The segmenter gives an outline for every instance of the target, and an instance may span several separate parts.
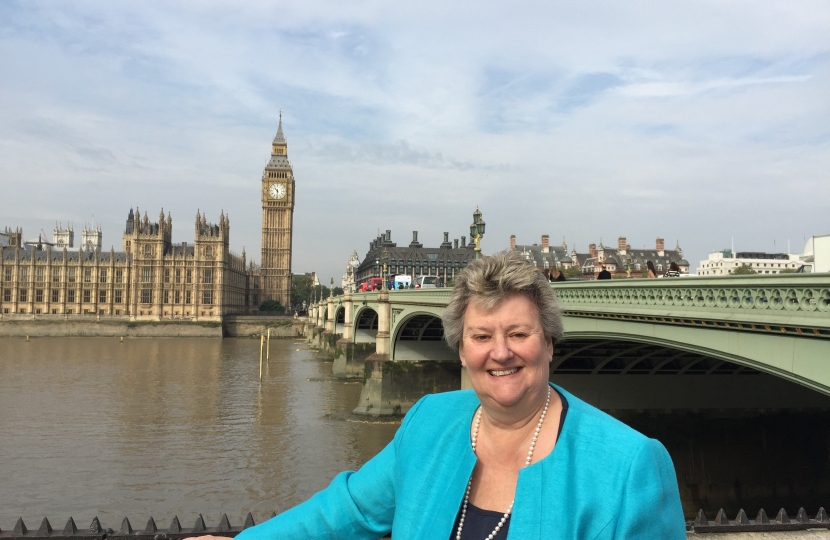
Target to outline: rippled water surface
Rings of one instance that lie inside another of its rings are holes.
[[[34,529],[46,514],[55,528],[61,528],[71,514],[82,528],[97,515],[106,527],[118,528],[123,517],[128,515],[134,528],[142,528],[151,514],[162,528],[177,514],[187,528],[201,512],[210,526],[215,526],[224,511],[237,526],[249,510],[259,520],[298,503],[325,486],[338,471],[357,468],[391,440],[398,423],[367,423],[347,415],[357,404],[361,384],[330,380],[331,363],[319,362],[301,341],[271,340],[271,359],[259,381],[259,339],[160,339],[56,338],[31,340],[0,339],[0,529],[11,529],[19,515]]]

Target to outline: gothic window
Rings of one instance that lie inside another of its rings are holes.
[[[145,245],[144,248],[144,255],[146,256],[150,256],[152,253],[152,249],[150,245]]]
[[[122,303],[123,299],[122,292],[122,290],[115,290],[114,293],[114,302],[118,304]]]
[[[23,267],[25,268],[20,268],[20,282],[24,282],[28,281],[28,268]]]
[[[209,258],[213,256],[213,248],[209,246],[205,248],[205,256]]]
[[[68,290],[67,293],[67,302],[72,303],[76,302],[75,301],[75,290]],[[66,313],[72,313],[71,310]]]
[[[105,269],[100,269],[99,272],[99,279],[100,283],[106,283],[107,281],[107,270]]]
[[[88,304],[91,300],[91,291],[88,289],[84,289],[83,292],[83,302]]]
[[[70,268],[69,271],[68,278],[68,282],[73,283],[76,281],[76,269],[74,268]]]
[[[60,283],[60,278],[61,272],[59,268],[53,268],[52,271],[52,282],[55,283]]]
[[[85,268],[84,271],[83,283],[90,283],[92,279],[91,280],[92,269],[90,268]]]
[[[19,291],[19,302],[26,302],[27,300],[27,289],[23,288],[22,287]]]
[[[192,284],[192,270],[187,270],[186,273],[186,283],[190,284],[191,282]]]
[[[203,293],[202,304],[209,305],[213,304],[212,290],[204,290]]]
[[[51,294],[51,300],[54,304],[55,303],[59,302],[59,289],[52,289]]]
[[[163,292],[163,303],[165,304],[169,304],[169,291],[165,290]]]
[[[181,283],[181,271],[180,269],[176,269],[175,272],[175,283]]]
[[[169,269],[165,269],[164,272],[164,283],[170,283],[170,271]]]
[[[175,304],[179,304],[181,300],[180,290],[176,290],[174,293],[174,302]]]
[[[203,283],[208,284],[212,284],[213,282],[213,270],[211,269],[206,269],[204,270],[203,279]]]
[[[43,300],[43,289],[36,289],[35,294],[35,301],[39,303],[44,301]]]
[[[142,283],[151,283],[152,281],[152,268],[143,268],[142,271]]]
[[[152,290],[150,289],[142,289],[141,292],[141,303],[148,304],[152,302]]]
[[[4,289],[3,294],[3,301],[6,302],[11,302],[11,289],[6,288],[8,289]]]
[[[12,268],[8,267],[6,269],[5,267],[5,272],[4,281],[8,282],[12,281]]]
[[[105,290],[100,290],[99,293],[99,303],[106,303],[107,299],[107,291]]]
[[[191,291],[189,290],[187,291],[185,291],[185,304],[191,304]]]
[[[36,278],[37,282],[44,282],[45,280],[45,268],[39,266],[36,270]]]
[[[122,283],[123,279],[123,270],[119,269],[118,268],[115,272],[115,282],[118,283]]]

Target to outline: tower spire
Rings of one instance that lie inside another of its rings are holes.
[[[282,124],[282,111],[280,108],[278,130],[274,139],[273,144],[280,144],[284,145],[287,144],[283,131]]]

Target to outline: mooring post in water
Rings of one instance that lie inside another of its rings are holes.
[[[269,363],[270,355],[270,327],[267,331],[266,355],[266,363]]]
[[[259,376],[259,380],[262,381],[262,376],[263,354],[263,348],[264,344],[265,336],[261,334],[260,349],[260,354],[259,365],[260,369]]]

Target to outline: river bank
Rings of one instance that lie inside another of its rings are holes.
[[[128,316],[70,315],[41,315],[5,314],[0,317],[0,338],[31,337],[147,337],[151,338],[166,337],[197,338],[246,337],[256,336],[270,332],[272,338],[292,338],[300,336],[302,332],[302,324],[291,316],[244,316],[232,315],[202,319],[183,319],[137,320]]]

